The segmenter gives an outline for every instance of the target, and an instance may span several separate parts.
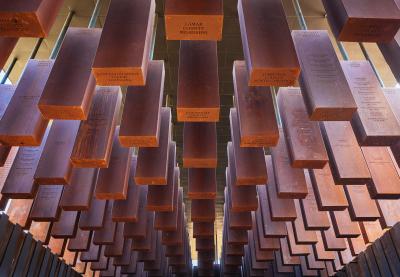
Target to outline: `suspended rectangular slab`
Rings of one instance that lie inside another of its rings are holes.
[[[6,179],[2,188],[1,193],[3,196],[11,198],[34,198],[38,187],[34,180],[34,175],[45,144],[48,133],[49,127],[46,132],[42,141],[41,145],[37,147],[23,147],[19,148],[13,163]]]
[[[372,198],[395,199],[400,199],[400,178],[389,152],[390,151],[388,147],[362,147],[361,149],[363,153],[373,180],[367,181],[367,186],[369,191]]]
[[[93,195],[93,191],[97,180],[98,172],[98,168],[73,168],[71,175],[70,184],[65,186],[60,202],[60,206],[63,210],[76,211],[85,211],[89,210],[91,203]]]
[[[18,224],[19,225],[23,228],[25,229],[29,229],[31,225],[32,221],[30,217],[29,218],[29,214],[32,208],[33,200],[34,199],[11,199],[9,202],[7,212],[6,212],[8,216],[10,221],[14,224]]]
[[[139,197],[139,202],[138,221],[134,223],[126,223],[124,227],[124,237],[126,237],[139,240],[144,238],[146,236],[148,216],[148,211],[146,210],[147,200],[147,188],[145,189],[141,189]]]
[[[304,175],[304,170],[301,168],[296,168],[292,167],[290,160],[289,155],[287,148],[287,144],[285,140],[285,134],[282,129],[279,130],[280,138],[278,144],[276,147],[271,148],[272,163],[275,180],[278,196],[281,198],[295,199],[293,198],[301,199],[306,197],[308,193],[307,187]]]
[[[78,131],[71,157],[72,164],[76,167],[108,167],[116,123],[120,108],[122,99],[122,95],[119,87],[97,87],[95,91],[87,120],[83,121],[82,122]]]
[[[380,215],[380,221],[382,228],[389,228],[393,227],[396,223],[400,221],[400,213],[398,212],[400,208],[400,201],[396,199],[377,199],[376,202]]]
[[[110,3],[99,45],[93,64],[92,70],[98,85],[138,86],[145,86],[153,35],[155,9],[155,1],[134,0],[136,1],[124,0],[122,1],[113,1]],[[134,46],[135,51],[132,51],[132,46]]]
[[[169,147],[171,139],[171,112],[170,108],[161,108],[161,122],[160,128],[159,143],[158,147],[143,147],[139,148],[137,162],[137,166],[136,170],[135,177],[136,184],[141,185],[167,185],[167,177],[169,153]]]
[[[255,245],[256,251],[263,251],[278,250],[280,249],[279,240],[278,238],[266,237],[264,235],[262,218],[256,215],[256,211],[251,213],[252,225],[252,231]],[[250,232],[247,233],[250,234]],[[251,240],[250,237],[249,240]]]
[[[350,62],[342,61],[341,64],[352,93],[358,107],[357,111],[351,121],[352,126],[360,145],[369,146],[389,146],[398,141],[400,137],[400,126],[386,99],[376,76],[369,62],[365,61]]]
[[[36,182],[42,185],[47,184],[70,184],[71,178],[72,166],[70,159],[71,154],[80,123],[80,121],[72,120],[57,120],[52,122],[47,140],[44,146],[41,157],[37,166],[34,178]]]
[[[365,251],[367,246],[362,236],[360,236],[356,238],[348,238],[348,244],[351,251],[352,255],[357,256],[361,253]]]
[[[380,218],[380,214],[377,206],[377,202],[371,199],[367,187],[364,185],[346,185],[345,188],[346,196],[350,204],[349,209],[350,216],[353,221],[373,221]]]
[[[227,148],[228,156],[228,166],[225,172],[227,185],[231,204],[230,209],[235,212],[243,212],[257,210],[258,207],[257,194],[255,186],[236,186],[236,167],[233,155],[233,147],[231,142],[228,142]]]
[[[17,262],[17,260],[22,250],[24,241],[27,235],[23,232],[22,228],[18,225],[17,224],[14,228],[10,238],[8,242],[4,257],[3,258],[1,263],[0,264],[0,275],[3,276],[11,276],[16,266]]]
[[[160,114],[164,90],[165,69],[163,61],[150,61],[148,68],[146,86],[136,86],[128,87],[125,99],[119,134],[119,139],[121,144],[126,147],[159,147],[160,119]]]
[[[310,230],[306,230],[306,229],[303,216],[300,205],[300,201],[299,200],[295,200],[295,205],[297,217],[295,221],[292,222],[292,225],[294,232],[296,243],[301,244],[312,244],[317,242],[317,238],[315,232],[315,231]]]
[[[214,236],[214,222],[193,222],[193,238],[210,237]]]
[[[143,251],[150,251],[152,246],[152,243],[155,238],[156,234],[156,232],[153,228],[154,212],[150,212],[147,218],[146,231],[145,237],[143,239],[137,240],[133,240],[133,242],[131,248],[132,251],[142,252]]]
[[[330,216],[332,223],[334,229],[337,237],[342,238],[351,238],[360,236],[361,233],[360,228],[357,222],[352,222],[348,210],[343,210],[345,211],[334,211],[330,212]]]
[[[106,210],[108,205],[110,205],[111,204],[104,200],[99,200],[94,197],[93,197],[88,211],[82,211],[80,215],[79,226],[82,230],[98,230],[102,228],[104,223],[105,213]]]
[[[97,245],[93,244],[93,241],[91,241],[88,251],[84,251],[81,253],[80,260],[84,262],[91,262],[98,261],[100,257],[100,253],[102,248],[104,248],[104,246]],[[92,238],[93,240],[93,237]]]
[[[344,210],[349,206],[344,191],[343,186],[334,182],[331,170],[329,165],[325,165],[323,169],[313,169],[309,170],[310,179],[313,187],[315,197],[317,202],[318,208],[321,211],[340,210]]]
[[[112,200],[108,200],[108,204],[105,211],[104,216],[103,226],[102,228],[95,231],[94,234],[93,239],[93,243],[99,245],[106,245],[113,244],[115,237],[117,224],[116,223],[112,221],[112,210],[113,202]]]
[[[309,245],[305,245],[297,244],[297,242],[295,240],[294,230],[290,222],[286,222],[286,227],[288,232],[287,241],[289,247],[289,251],[292,256],[299,256],[306,255],[310,254],[311,250],[310,251]]]
[[[325,143],[328,151],[332,172],[336,182],[340,184],[364,184],[372,178],[365,159],[357,141],[351,126],[349,122],[343,122],[325,122],[320,124]]]
[[[137,157],[133,156],[131,159],[129,178],[128,184],[128,188],[126,196],[126,199],[122,200],[115,200],[113,205],[112,216],[113,221],[120,222],[120,221],[125,222],[137,222],[138,218],[139,195],[145,191],[147,191],[147,187],[141,187],[137,186],[134,180],[135,170],[136,172]]]
[[[39,146],[44,136],[48,122],[41,114],[37,106],[53,66],[54,60],[29,60],[26,65],[14,93],[0,122],[0,142],[6,145],[35,146]]]
[[[162,232],[161,243],[166,246],[171,246],[173,245],[178,246],[183,244],[184,240],[184,230],[185,226],[184,209],[183,204],[180,209],[178,211],[178,223],[177,230],[175,231]],[[157,232],[161,233],[160,231]]]
[[[364,3],[362,8],[360,8],[357,1],[351,0],[343,0],[327,1],[323,0],[323,4],[327,12],[328,21],[336,38],[341,41],[368,42],[385,42],[391,40],[399,29],[400,25],[400,14],[396,1],[390,0],[385,0],[378,3],[374,1],[367,1]]]
[[[197,199],[191,201],[191,220],[194,222],[211,222],[215,221],[215,200],[207,199],[203,199],[199,200]]]
[[[114,258],[113,264],[116,266],[128,266],[130,263],[131,259],[131,255],[133,255],[133,252],[131,251],[132,239],[125,239],[124,241],[123,248],[123,252],[122,256],[118,256]]]
[[[181,122],[215,122],[219,121],[220,105],[218,77],[217,43],[214,41],[180,41],[179,62],[177,96],[177,120]]]
[[[238,114],[236,109],[232,108],[230,110],[230,121],[232,144],[234,153],[233,157],[235,161],[236,171],[236,181],[233,185],[252,185],[263,184],[267,183],[268,177],[267,171],[265,167],[265,163],[264,152],[262,147],[240,147],[240,135]]]
[[[330,251],[340,251],[345,250],[348,246],[346,243],[346,239],[344,238],[340,238],[336,236],[334,229],[331,222],[331,227],[328,229],[321,232],[322,241],[324,246],[325,250]],[[320,243],[319,241],[316,243]]]
[[[168,0],[165,3],[165,17],[166,39],[171,40],[222,40],[223,16],[223,0],[213,1],[214,0],[201,1],[195,0],[197,1]]]
[[[215,123],[197,122],[185,122],[183,126],[183,167],[188,168],[217,168],[217,136],[216,125]]]
[[[124,274],[133,274],[138,273],[136,274],[141,274],[143,271],[144,264],[140,262],[137,262],[137,260],[138,252],[132,252],[131,258],[130,262],[128,266],[122,266],[121,269],[121,273]]]
[[[397,81],[400,81],[400,65],[399,61],[400,55],[400,32],[397,32],[393,39],[388,42],[380,43],[376,43],[379,48],[386,62],[389,66],[393,74]],[[395,89],[389,88],[389,90],[397,90]],[[384,91],[388,90],[385,87]]]
[[[363,237],[366,244],[371,243],[373,243],[378,239],[384,234],[384,231],[381,226],[378,219],[374,221],[363,221],[359,222],[359,226]]]
[[[53,223],[51,231],[51,236],[55,238],[72,238],[76,236],[78,225],[79,215],[77,211],[61,211],[59,219],[55,222]]]
[[[38,106],[44,118],[48,119],[77,120],[87,120],[96,84],[93,76],[91,72],[91,67],[98,45],[101,33],[101,29],[91,28],[80,28],[70,27],[67,31],[61,46],[48,80],[38,103]]]
[[[233,69],[234,91],[234,96],[235,106],[237,110],[240,136],[240,147],[266,147],[275,146],[278,141],[279,135],[274,106],[272,92],[270,88],[266,87],[252,87],[248,86],[248,75],[246,65],[244,61],[234,61]]]
[[[306,183],[307,181],[307,187],[309,192],[306,198],[300,200],[300,206],[305,227],[306,230],[315,230],[315,231],[328,229],[330,225],[327,212],[319,210],[315,195],[311,181],[309,173],[305,170]]]
[[[251,215],[249,212],[235,212],[231,210],[230,209],[230,203],[229,194],[227,190],[228,189],[225,189],[224,194],[225,197],[224,212],[229,219],[229,228],[233,229],[244,230],[250,230],[252,226]]]
[[[256,217],[260,216],[262,220],[263,228],[263,233],[264,237],[268,237],[277,238],[284,237],[288,234],[284,222],[278,221],[274,221],[271,217],[271,205],[269,201],[268,190],[267,185],[258,185],[257,188],[259,204],[260,208],[256,212]]]
[[[278,94],[278,105],[282,120],[283,127],[287,144],[287,150],[289,154],[291,165],[296,168],[322,168],[328,163],[328,157],[318,123],[314,121],[309,120],[309,116],[306,109],[300,88],[280,88]]]
[[[323,243],[322,236],[320,232],[316,232],[318,241],[317,243],[312,245],[316,259],[319,260],[326,261],[333,260],[335,259],[334,255],[334,251],[330,251],[326,249],[325,248]]]
[[[1,21],[0,28],[0,36],[5,37],[47,37],[49,34],[52,26],[56,20],[59,11],[62,6],[63,2],[62,0],[35,0],[27,3],[23,1],[15,1],[11,2],[7,1],[1,4],[1,12],[0,17]]]
[[[267,189],[268,193],[267,194],[269,203],[271,215],[271,219],[274,221],[294,221],[297,217],[293,199],[289,199],[281,198],[278,193],[279,193],[276,182],[274,176],[275,176],[272,161],[271,156],[265,156],[266,167],[268,172],[269,181],[267,185]]]
[[[33,238],[37,241],[41,241],[44,245],[47,245],[49,243],[50,237],[50,231],[52,226],[52,222],[40,222],[32,221],[29,229],[29,233],[32,234]]]
[[[12,166],[14,162],[16,156],[18,152],[18,147],[13,147],[8,155],[7,159],[5,162],[3,167],[0,167],[0,192],[3,188],[5,183]],[[0,193],[0,209],[1,209],[5,210],[8,200],[8,198],[4,195]]]
[[[178,186],[175,186],[173,211],[171,212],[159,212],[155,213],[155,218],[154,227],[156,230],[167,231],[176,231],[178,226],[178,212],[182,205],[183,197],[183,190],[182,188],[178,188]]]
[[[113,244],[105,246],[105,251],[104,253],[106,257],[113,257],[122,256],[123,252],[124,238],[123,233],[124,227],[124,223],[122,222],[118,222],[120,223],[117,223],[115,238]]]
[[[130,165],[132,158],[133,148],[127,148],[122,146],[118,140],[118,136],[119,126],[117,126],[114,136],[112,149],[110,157],[109,166],[106,168],[101,168],[99,171],[95,192],[96,198],[106,200],[110,199],[117,200],[122,200],[126,199],[128,187],[128,182],[130,169]]]
[[[161,232],[157,231],[157,233],[152,241],[151,249],[149,251],[139,252],[138,253],[138,261],[142,262],[147,261],[151,261],[155,260],[157,251],[160,249],[161,245],[158,244],[158,241],[161,240]]]
[[[29,217],[33,220],[40,222],[47,221],[57,221],[59,218],[61,210],[59,206],[59,202],[63,191],[63,185],[40,185],[37,192],[36,196],[31,209]]]
[[[216,189],[217,185],[216,174],[216,170],[207,168],[188,168],[188,194],[189,199],[216,199]]]
[[[147,204],[146,209],[150,211],[165,212],[169,212],[173,211],[174,198],[174,194],[176,190],[175,187],[179,185],[179,178],[180,172],[178,167],[175,167],[176,163],[176,143],[171,141],[169,148],[168,173],[168,177],[167,184],[162,186],[149,186],[148,190],[147,199]]]
[[[238,2],[237,10],[238,8],[239,21],[243,50],[249,76],[249,86],[293,86],[298,78],[300,71],[299,64],[290,34],[290,30],[286,18],[284,8],[281,2],[277,0],[267,1],[242,0]],[[280,59],[276,59],[279,55]]]
[[[282,257],[282,263],[285,265],[296,265],[300,264],[300,260],[299,256],[294,256],[290,254],[289,246],[287,240],[287,238],[281,238],[280,241],[281,248],[280,253]]]
[[[69,251],[82,252],[88,251],[89,250],[93,232],[91,231],[86,231],[79,228],[78,227],[75,237],[69,239],[67,247]]]
[[[337,121],[350,120],[357,109],[357,107],[335,52],[328,35],[327,31],[296,31],[291,32],[300,62],[302,72],[299,80],[303,97],[309,116],[310,120],[321,121]]]
[[[104,256],[105,247],[103,246],[100,251],[100,256],[98,261],[92,262],[91,263],[91,267],[90,265],[91,270],[96,271],[104,271],[108,268],[109,258]]]
[[[15,91],[16,87],[17,86],[13,85],[3,84],[4,85],[0,85],[0,119],[2,119]],[[0,166],[4,166],[4,165],[11,150],[11,146],[1,145],[0,146]],[[0,38],[0,52],[5,51],[6,51],[3,46],[4,40],[7,41],[11,39],[11,40],[15,40],[14,46],[18,39],[12,38]],[[4,65],[6,61],[6,59],[3,64],[2,62],[2,58],[0,54],[0,65]],[[11,53],[12,49],[12,47],[10,51]]]

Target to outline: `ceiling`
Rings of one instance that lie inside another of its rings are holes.
[[[233,61],[243,59],[242,47],[237,15],[237,0],[224,0],[224,15],[223,38],[218,44],[219,73],[221,105],[220,120],[217,126],[218,136],[218,161],[217,176],[216,225],[218,250],[220,250],[222,239],[223,207],[223,192],[225,185],[225,168],[227,164],[226,144],[230,139],[229,116],[229,109],[233,104],[233,98],[232,67]],[[156,0],[157,7],[156,11],[158,16],[155,47],[153,59],[164,60],[166,68],[165,91],[164,103],[172,108],[174,125],[173,134],[174,139],[177,143],[177,160],[182,167],[182,134],[183,124],[176,122],[176,93],[179,55],[178,57],[179,41],[165,41],[165,30],[163,17],[164,0]],[[69,12],[75,12],[70,26],[79,27],[87,27],[90,17],[95,5],[96,0],[65,0],[64,5],[50,34],[43,42],[40,47],[36,59],[47,59]],[[38,39],[26,38],[21,38],[5,66],[6,70],[13,59],[17,58],[16,64],[10,75],[11,82],[16,83]],[[329,29],[324,9],[320,0],[299,0],[304,15],[309,29]],[[395,86],[396,81],[375,44],[364,44],[386,87]],[[293,5],[292,0],[282,0],[291,29],[300,29]],[[357,43],[344,43],[345,48],[351,60],[358,60],[365,59]],[[110,0],[101,0],[101,11],[97,23],[97,27],[102,27]],[[181,170],[181,185],[184,189],[185,195],[187,195],[187,170]],[[187,218],[190,222],[190,202],[185,196]],[[192,244],[192,258],[196,260],[196,254],[194,244]],[[333,37],[331,37],[339,58],[341,56]],[[190,234],[192,224],[188,224]]]

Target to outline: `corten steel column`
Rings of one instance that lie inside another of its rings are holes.
[[[366,60],[368,60],[378,80],[382,87],[384,87],[384,83],[378,72],[376,67],[370,57],[362,42],[359,42],[359,45]],[[299,3],[298,0],[292,0],[295,11],[300,25],[303,30],[307,30],[308,29],[306,24],[305,19],[303,14]],[[341,53],[344,60],[349,60],[349,57],[347,51],[346,51],[342,42],[336,40],[339,49]]]

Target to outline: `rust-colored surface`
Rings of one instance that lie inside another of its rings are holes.
[[[21,76],[12,98],[0,122],[0,141],[4,144],[9,145],[32,146],[39,146],[42,141],[48,122],[41,114],[37,106],[48,78],[54,62],[51,60],[29,60]],[[28,121],[30,124],[26,124]]]
[[[178,186],[175,186],[173,211],[171,212],[159,212],[155,214],[155,218],[154,227],[156,230],[167,231],[176,231],[178,227],[178,210],[181,208],[183,199],[183,190],[182,188],[178,188]]]
[[[313,188],[311,182],[309,173],[306,170],[305,174],[307,186],[309,192],[306,198],[300,200],[300,206],[305,227],[306,230],[315,230],[315,231],[328,229],[330,225],[327,212],[323,211],[319,211]]]
[[[102,228],[104,224],[105,210],[106,212],[107,206],[111,204],[104,200],[99,200],[93,197],[89,210],[85,211],[82,211],[80,215],[79,226],[82,230],[98,230]]]
[[[235,105],[238,115],[240,135],[240,147],[266,147],[275,146],[278,141],[279,135],[272,95],[272,91],[267,87],[252,87],[248,86],[248,78],[246,66],[244,61],[234,61],[233,68],[233,77],[235,101]]]
[[[97,180],[98,172],[98,168],[73,168],[72,171],[70,184],[65,186],[60,202],[60,207],[64,210],[86,211],[90,209],[93,193],[94,188]]]
[[[94,61],[92,70],[95,77],[97,85],[107,86],[107,85],[130,86],[141,86],[145,85],[152,40],[154,24],[155,8],[155,1],[135,0],[124,0],[120,1],[111,1],[103,29],[98,49]]]
[[[31,209],[33,203],[33,199],[12,199],[8,208],[7,213],[8,216],[10,221],[14,224],[19,224],[22,228],[29,229],[31,225],[32,220],[29,216],[29,213]]]
[[[278,0],[263,1],[247,0],[240,0],[237,7],[238,11],[243,50],[249,74],[249,85],[254,86],[293,86],[298,78],[300,71],[299,64],[291,37],[289,28],[282,3]]]
[[[233,156],[235,163],[236,177],[235,175],[236,182],[232,183],[238,186],[245,185],[249,185],[266,184],[268,179],[267,171],[265,165],[265,159],[264,155],[263,148],[259,147],[240,147],[240,134],[239,125],[238,114],[236,109],[232,108],[230,111],[230,124],[232,144],[233,152]]]
[[[73,238],[69,239],[67,247],[69,251],[82,252],[88,251],[90,248],[90,244],[92,236],[92,232],[90,231],[85,231],[78,228],[77,231],[76,236]]]
[[[328,161],[328,157],[318,123],[310,120],[304,102],[300,88],[280,88],[278,94],[278,103],[280,114],[282,119],[282,123],[285,134],[284,138],[286,139],[291,165],[296,168],[315,168],[319,169],[324,167]]]
[[[183,129],[183,167],[188,168],[217,168],[217,132],[215,123],[197,122],[185,122]]]
[[[194,222],[211,222],[215,221],[215,200],[211,199],[196,199],[191,201],[191,220]]]
[[[147,193],[147,187],[144,186],[142,187],[137,186],[134,180],[134,176],[136,169],[137,157],[133,156],[131,160],[130,170],[129,174],[128,187],[126,197],[126,199],[119,200],[115,200],[113,206],[112,217],[113,221],[124,222],[137,222],[138,218],[139,195],[143,193]]]
[[[352,222],[348,210],[343,210],[345,211],[336,211],[330,212],[330,216],[335,233],[337,237],[348,238],[358,237],[361,233],[360,229],[357,222]]]
[[[48,119],[77,120],[87,120],[96,84],[93,76],[91,73],[91,67],[97,48],[101,33],[101,29],[91,28],[92,29],[70,27],[67,31],[56,60],[55,59],[54,65],[39,101],[38,106],[44,118]]]
[[[400,177],[397,171],[393,161],[389,152],[390,151],[388,147],[362,147],[361,149],[363,153],[369,169],[372,179],[367,182],[368,189],[370,193],[372,198],[395,199],[400,199]]]
[[[178,84],[177,91],[177,119],[181,122],[215,122],[219,121],[220,105],[218,77],[218,68],[217,43],[212,41],[181,41],[180,45],[179,56]]]
[[[79,128],[74,147],[71,156],[71,160],[74,166],[79,167],[108,167],[110,158],[116,123],[119,112],[122,99],[122,95],[118,87],[97,87],[94,95],[87,120],[83,121]]]
[[[12,52],[18,41],[18,38],[10,37],[1,37],[0,40],[0,68],[3,68]]]
[[[93,243],[99,245],[108,245],[113,244],[115,238],[117,223],[113,222],[112,219],[112,210],[113,202],[112,200],[108,200],[108,205],[107,205],[104,213],[103,226],[102,228],[95,231],[93,237]]]
[[[332,172],[336,182],[340,184],[363,184],[369,181],[371,177],[368,167],[353,131],[350,122],[346,122],[325,122],[320,124],[326,147],[327,147]]]
[[[301,199],[306,197],[308,193],[307,187],[304,175],[304,170],[301,168],[296,168],[292,167],[289,156],[287,144],[285,138],[285,134],[282,129],[279,130],[280,138],[278,144],[276,147],[271,148],[271,153],[273,169],[278,196],[281,198],[296,199]]]
[[[337,39],[341,41],[366,42],[387,42],[393,39],[400,26],[400,12],[396,3],[396,1],[389,0],[385,0],[378,2],[371,0],[365,1],[361,7],[358,1],[354,0],[338,0],[332,1],[328,0],[324,0],[323,3],[327,13],[327,17],[332,30]]]
[[[51,236],[55,238],[72,238],[76,236],[76,235],[78,224],[79,215],[77,211],[66,211],[62,210],[60,214],[59,219],[55,222],[53,223],[51,231]]]
[[[72,166],[70,159],[71,154],[80,123],[79,121],[69,120],[57,120],[52,122],[49,133],[45,144],[34,176],[35,182],[42,184],[70,184],[71,180]]]
[[[216,190],[217,185],[216,174],[216,169],[196,168],[189,168],[188,171],[188,190],[187,194],[190,199],[216,199]]]
[[[400,125],[389,105],[385,97],[380,84],[377,79],[372,67],[368,61],[342,61],[341,64],[352,93],[358,108],[351,121],[352,127],[360,145],[367,146],[388,146],[398,141],[400,137]]]
[[[331,170],[329,165],[325,165],[323,169],[315,169],[309,170],[309,173],[314,192],[315,197],[317,201],[319,211],[342,210],[347,209],[348,205],[344,191],[343,186],[339,184],[336,184],[333,178]]]
[[[233,148],[232,143],[228,142],[227,150],[228,154],[228,166],[226,169],[226,180],[231,202],[231,207],[229,207],[232,211],[241,212],[257,210],[258,204],[255,186],[237,186],[235,181],[236,181],[236,168],[233,155]]]
[[[365,185],[347,185],[344,186],[347,198],[349,202],[349,212],[351,217],[353,221],[368,221],[375,220],[380,218],[380,214],[377,206],[377,202],[371,198],[367,188]]]
[[[142,148],[144,147],[139,148],[138,154],[137,165],[135,176],[136,184],[141,185],[167,185],[167,179],[169,152],[169,146],[171,139],[171,110],[168,108],[162,108],[161,113],[161,123],[160,130],[159,143],[158,147]]]
[[[55,21],[59,11],[64,1],[62,0],[36,0],[28,1],[20,0],[10,1],[4,0],[0,2],[1,11],[0,14],[0,36],[5,37],[47,37]]]
[[[150,61],[148,69],[146,85],[141,87],[137,86],[133,87],[128,87],[125,99],[119,135],[119,139],[121,144],[126,147],[159,147],[159,137],[161,116],[160,116],[164,90],[164,82],[165,74],[164,61]]]
[[[223,0],[205,0],[207,1],[199,0],[190,1],[178,0],[167,0],[165,3],[165,12],[164,10],[165,17],[166,39],[170,40],[222,40],[223,16]]]
[[[317,121],[333,121],[350,120],[357,109],[357,107],[348,85],[336,54],[328,35],[327,31],[293,31],[292,35],[300,62],[302,72],[299,80],[304,100],[310,119]]]
[[[177,190],[176,191],[175,187],[179,186],[180,171],[178,167],[175,167],[176,161],[176,143],[171,141],[169,148],[168,174],[167,184],[162,186],[149,186],[148,191],[147,200],[147,204],[146,209],[150,211],[165,212],[169,212],[173,211],[174,198],[174,194]]]
[[[274,171],[271,156],[265,156],[266,167],[268,172],[269,177],[269,181],[267,185],[267,189],[268,193],[267,193],[271,215],[271,219],[275,221],[293,221],[297,217],[293,199],[287,199],[279,197],[279,190],[276,183]]]
[[[63,191],[63,185],[49,185],[51,186],[44,185],[40,185],[37,192],[36,196],[31,209],[29,217],[33,220],[40,222],[47,221],[57,221],[59,218],[61,210],[59,206],[59,202]]]
[[[114,136],[112,149],[110,157],[109,166],[106,168],[101,168],[99,171],[95,192],[96,198],[106,200],[110,199],[115,200],[124,200],[127,196],[129,175],[130,169],[130,165],[132,158],[133,149],[124,147],[120,143],[118,137],[119,126],[117,126]]]

